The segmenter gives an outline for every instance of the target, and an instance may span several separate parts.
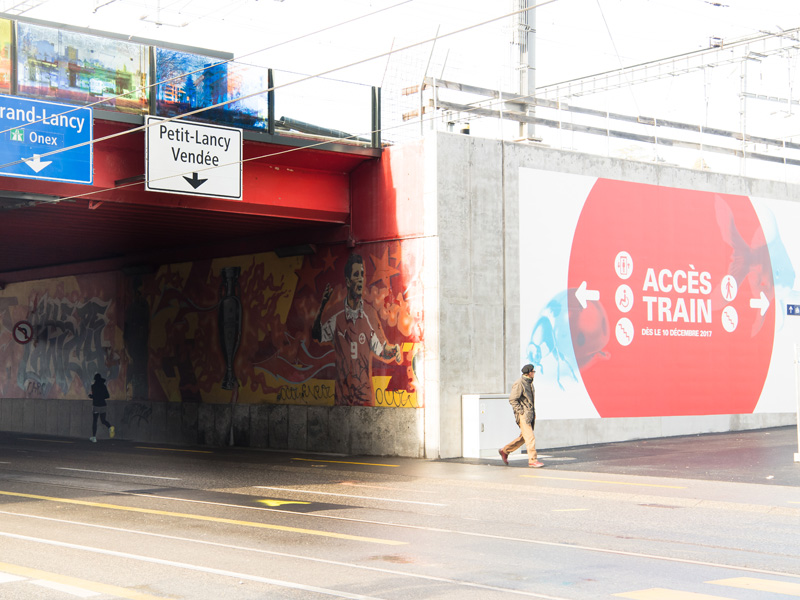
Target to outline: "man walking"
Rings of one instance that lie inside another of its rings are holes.
[[[538,461],[534,434],[535,414],[533,378],[536,370],[532,364],[526,364],[522,369],[522,375],[513,385],[509,398],[509,402],[514,411],[516,421],[520,429],[520,435],[498,451],[504,463],[508,466],[508,456],[525,443],[528,457],[528,466],[534,468],[540,468],[544,466],[543,462]]]

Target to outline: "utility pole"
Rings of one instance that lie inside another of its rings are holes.
[[[535,9],[528,10],[531,0],[514,0],[515,10],[520,11],[516,16],[515,40],[519,53],[518,69],[519,73],[519,95],[529,103],[535,93],[535,44],[536,24]],[[519,122],[519,137],[523,139],[534,139],[534,123]],[[526,109],[526,114],[534,117],[535,110],[533,104],[529,104],[530,108]]]

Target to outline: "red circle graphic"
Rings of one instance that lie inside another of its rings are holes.
[[[769,368],[773,345],[775,314],[772,268],[765,237],[748,197],[727,195],[600,179],[596,182],[581,212],[573,240],[568,275],[570,333],[581,375],[589,395],[601,417],[625,417],[751,413],[757,403]]]

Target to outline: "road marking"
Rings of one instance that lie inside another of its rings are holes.
[[[309,490],[302,490],[289,488],[285,488],[265,486],[252,486],[258,489],[265,489],[308,494],[316,494],[359,499],[380,500],[378,501],[405,503],[421,505],[436,506],[449,506],[446,504],[418,501],[414,501],[373,497],[326,492],[320,492]]]
[[[198,544],[301,560],[350,568],[426,580],[450,583],[470,587],[489,589],[486,585],[426,575],[404,572],[383,568],[313,557],[273,551],[260,548],[242,546],[129,529],[28,514],[0,511],[0,514],[105,530]],[[382,525],[445,533],[462,534],[467,536],[527,543],[537,545],[583,550],[601,553],[628,556],[688,564],[775,576],[800,578],[800,576],[754,568],[736,566],[718,563],[703,562],[663,556],[626,552],[601,548],[535,540],[505,537],[488,534],[478,534],[454,530],[436,529],[426,527],[410,526],[387,523],[377,523]],[[548,598],[541,595],[509,589],[507,593],[542,598]],[[339,517],[328,517],[345,520],[353,520]],[[6,535],[0,531],[0,536]],[[498,588],[490,588],[502,591]]]
[[[42,442],[46,443],[67,444],[75,444],[71,441],[61,440],[55,440],[39,438],[27,438],[23,437],[17,439],[28,441]]]
[[[256,502],[264,504],[270,507],[279,507],[283,505],[294,504],[308,505],[312,502],[298,501],[292,501],[272,499],[261,499]]]
[[[7,563],[0,562],[0,571],[26,579],[45,581],[84,590],[88,590],[94,594],[102,594],[132,600],[168,600],[168,599],[151,595],[120,587],[63,575]]]
[[[631,592],[614,594],[616,596],[626,598],[633,600],[735,600],[730,598],[684,591],[674,590],[663,588],[651,588],[653,589],[640,590]]]
[[[587,511],[590,509],[582,508],[577,508],[575,509],[555,509],[551,512],[572,512]]]
[[[433,527],[421,526],[352,518],[335,515],[313,514],[258,507],[243,507],[232,505],[241,508],[279,512],[315,519],[322,519],[405,529],[419,531],[453,534],[467,537],[523,543],[538,546],[580,550],[604,554],[649,559],[671,563],[718,568],[741,572],[775,576],[787,578],[800,579],[800,575],[757,568],[739,566],[716,562],[694,560],[676,557],[627,551],[592,546],[499,535]],[[34,515],[15,513],[0,510],[0,514],[75,524],[114,530],[119,529],[85,523],[67,521]],[[199,543],[214,543],[149,533],[139,531],[121,530],[136,533]],[[177,501],[209,503],[207,502],[174,498],[166,498]],[[127,493],[131,495],[142,495],[144,494]],[[244,548],[248,550],[261,551],[248,548]],[[296,557],[314,560],[307,557]],[[158,499],[165,499],[159,495]]]
[[[341,481],[340,484],[355,487],[359,487],[375,489],[381,489],[406,492],[418,494],[434,494],[438,492],[432,490],[428,490],[405,488],[401,488],[389,486],[382,486],[370,485],[353,481]]]
[[[378,567],[374,567],[326,559],[316,558],[255,548],[154,533],[51,518],[32,515],[25,515],[0,511],[0,513],[84,526],[106,530],[137,534],[154,537],[206,545],[307,561],[409,578],[493,591],[545,600],[570,600],[565,598],[477,583],[436,576],[411,573]],[[235,577],[261,581],[263,578],[253,579],[253,576],[242,575],[238,573],[221,572],[183,563],[172,563],[143,556],[123,555],[128,558],[171,565],[221,574],[229,574]],[[63,546],[117,556],[123,554],[115,552],[45,540],[0,532],[0,536],[7,536],[31,541]],[[332,593],[338,597],[360,599],[368,597],[346,594],[341,592],[323,591],[319,588],[311,588],[321,593]],[[284,582],[287,587],[296,587],[301,585]],[[281,585],[281,582],[269,581],[276,585]],[[305,585],[299,589],[308,589]]]
[[[89,590],[83,588],[54,581],[40,579],[36,580],[29,580],[29,583],[42,587],[66,593],[81,598],[89,598],[102,595],[100,592]]]
[[[108,474],[129,477],[154,478],[157,479],[181,481],[181,478],[158,476],[134,474],[127,473],[113,472],[94,470],[72,468],[56,467],[57,470],[64,470],[91,473],[104,474]]]
[[[520,477],[543,479],[584,482],[609,484],[634,486],[643,487],[650,487],[676,489],[688,489],[684,486],[663,485],[655,484],[648,484],[631,482],[627,482],[608,480],[599,480],[576,478],[562,477],[558,477],[543,475],[537,475],[525,474]]]
[[[170,448],[156,447],[152,447],[136,446],[135,448],[139,449],[152,450],[157,450],[173,452],[198,453],[213,454],[213,451],[201,450],[180,449]]]
[[[712,584],[771,593],[800,597],[800,584],[796,583],[786,582],[756,578],[744,577],[732,578],[705,582]]]
[[[102,549],[57,541],[0,532],[0,536],[9,537],[26,541],[73,549],[157,564],[228,577],[232,577],[241,580],[246,580],[299,590],[314,592],[320,594],[334,596],[351,600],[380,600],[373,597],[350,593],[291,582],[273,579],[242,573],[172,561],[139,555]],[[115,587],[113,591],[104,591],[103,593],[120,596],[132,600],[167,600]],[[0,563],[0,569],[5,569],[6,563]],[[15,565],[7,565],[13,568]],[[63,578],[68,580],[74,578]],[[113,586],[102,586],[109,588]]]
[[[406,545],[407,542],[359,536],[285,526],[238,520],[149,509],[70,499],[29,494],[0,491],[0,495],[33,499],[101,508],[131,512],[211,522],[296,533],[356,541],[388,545]]]
[[[290,460],[323,463],[347,464],[358,465],[372,466],[391,467],[399,467],[399,465],[360,462],[346,461],[325,460],[321,460],[304,458],[298,458],[294,457]]]

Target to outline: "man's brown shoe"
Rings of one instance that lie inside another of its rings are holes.
[[[503,449],[499,449],[498,451],[505,465],[508,465],[508,455]]]

